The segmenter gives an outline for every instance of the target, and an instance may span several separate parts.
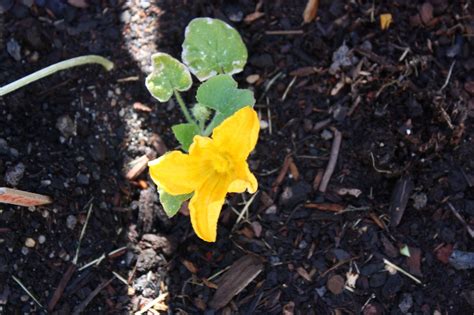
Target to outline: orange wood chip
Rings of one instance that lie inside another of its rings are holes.
[[[0,202],[3,203],[28,207],[42,205],[52,203],[52,199],[48,196],[23,191],[4,187],[0,187]]]

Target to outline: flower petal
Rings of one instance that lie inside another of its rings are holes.
[[[196,188],[200,187],[209,174],[208,169],[203,161],[178,151],[172,151],[148,163],[150,171],[150,175],[155,184],[171,195],[179,195],[193,192]]]
[[[230,181],[230,177],[227,175],[221,175],[214,173],[206,180],[200,188],[196,190],[189,204],[190,213],[192,226],[198,237],[208,242],[215,242],[217,234],[217,225],[222,206],[224,204],[225,198]]]
[[[250,193],[255,193],[258,188],[258,184],[257,180],[254,175],[250,171],[247,162],[243,162],[238,164],[237,165],[235,171],[236,178],[232,181],[228,189],[229,192],[237,193],[241,193],[246,190]]]
[[[258,116],[255,110],[250,107],[244,107],[223,121],[219,126],[214,129],[212,136],[220,150],[224,150],[236,160],[245,160],[256,145],[260,128]]]

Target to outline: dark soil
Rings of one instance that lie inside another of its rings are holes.
[[[468,1],[431,0],[426,3],[400,0],[377,4],[372,1],[321,1],[316,21],[303,25],[302,14],[307,1],[262,1],[263,17],[247,23],[241,19],[256,11],[254,1],[168,1],[124,0],[92,1],[84,10],[57,0],[46,1],[46,7],[7,0],[1,6],[16,2],[0,18],[0,85],[61,60],[90,53],[102,55],[116,63],[110,74],[94,65],[61,72],[0,99],[0,185],[48,195],[55,199],[52,205],[31,209],[0,205],[0,314],[46,314],[49,306],[53,313],[124,314],[136,311],[161,295],[155,307],[168,313],[313,314],[472,314],[474,305],[473,272],[453,262],[453,253],[474,251],[468,229],[474,222],[474,128],[474,32],[473,5]],[[168,127],[182,119],[174,102],[159,105],[144,88],[144,78],[150,69],[148,57],[158,49],[178,57],[186,24],[197,16],[212,16],[226,21],[237,28],[249,48],[249,65],[236,77],[241,85],[254,90],[263,125],[259,143],[249,162],[259,180],[260,190],[241,220],[236,219],[252,196],[230,195],[221,216],[216,244],[204,243],[194,235],[188,217],[182,214],[168,220],[157,202],[155,190],[145,172],[132,182],[125,179],[130,161],[145,154],[152,157],[178,146]],[[249,253],[263,262],[261,272],[221,310],[212,310],[217,286],[232,285],[219,278],[228,267]],[[335,170],[324,194],[318,189],[322,175],[327,166],[336,129],[343,135]],[[331,57],[342,46],[347,45],[346,65],[336,70]],[[392,13],[393,23],[387,31],[381,31],[378,20],[381,13]],[[91,213],[80,248],[76,267],[73,263],[89,208]],[[419,279],[421,284],[384,264],[385,259]],[[43,310],[14,279],[18,280],[44,306]],[[249,85],[247,77],[258,74],[260,79]],[[468,223],[465,227],[451,208]],[[344,283],[354,276],[355,286]],[[146,112],[135,102],[153,109]],[[410,258],[400,254],[408,248]],[[85,265],[103,256],[97,264]],[[58,128],[58,122],[69,128]]]

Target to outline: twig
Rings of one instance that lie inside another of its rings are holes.
[[[372,161],[372,165],[375,170],[380,173],[392,174],[392,172],[387,170],[378,169],[375,164],[375,160],[374,156],[372,152],[370,152],[371,159]]]
[[[422,284],[422,282],[418,279],[412,275],[391,262],[384,258],[383,260],[386,265],[400,272],[411,279],[419,284]]]
[[[454,66],[456,62],[455,60],[454,60],[451,65],[446,79],[445,82],[441,88],[440,91],[442,91],[446,88],[449,83],[452,73]]]
[[[124,246],[110,252],[106,255],[107,254],[102,254],[99,258],[95,259],[79,268],[78,270],[81,271],[95,264],[97,265],[101,262],[107,257],[113,257],[114,255],[127,248],[128,247]]]
[[[268,35],[300,35],[304,34],[304,31],[302,30],[277,30],[273,31],[266,31],[265,34]]]
[[[63,293],[66,286],[74,273],[76,269],[76,265],[74,264],[70,264],[67,270],[60,281],[49,303],[48,304],[48,310],[49,312],[53,311],[53,310],[57,303],[60,299]]]
[[[332,144],[330,156],[328,164],[323,176],[321,183],[319,187],[319,191],[322,193],[325,193],[330,180],[334,171],[338,157],[341,144],[342,140],[342,134],[335,128],[330,128],[333,130],[334,136],[333,142]]]
[[[449,202],[447,202],[448,206],[457,219],[462,223],[467,230],[471,237],[472,238],[474,238],[474,230],[468,225],[464,219],[459,213],[455,207]]]
[[[78,258],[81,244],[83,238],[85,234],[85,231],[87,227],[92,210],[93,207],[92,200],[91,198],[89,209],[86,218],[86,220],[83,227],[78,241],[78,245],[76,251],[75,256],[72,262],[76,265],[77,263]]]
[[[32,299],[40,308],[44,309],[44,307],[36,298],[22,283],[20,280],[13,275],[12,276],[13,280],[29,295]]]
[[[285,90],[282,96],[281,101],[285,101],[286,98],[291,88],[294,84],[297,78],[297,76],[295,76],[291,81]]]
[[[116,278],[114,277],[106,281],[104,281],[89,294],[86,299],[77,306],[74,310],[72,314],[74,315],[78,315],[82,313],[87,306],[95,297],[96,296]]]

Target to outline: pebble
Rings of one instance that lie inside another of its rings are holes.
[[[32,238],[27,238],[25,241],[25,246],[29,248],[34,248],[36,244],[36,241]]]
[[[58,118],[56,123],[56,127],[60,132],[64,138],[68,138],[76,134],[76,126],[75,122],[71,119],[71,117],[67,115],[63,115]]]
[[[329,130],[325,129],[321,132],[321,137],[322,139],[327,141],[328,140],[332,139],[333,138],[333,134]]]
[[[386,282],[386,279],[387,277],[385,272],[380,272],[382,273],[376,273],[369,277],[369,286],[373,288],[380,287]]]
[[[0,138],[0,154],[8,154],[9,150],[8,144],[6,140],[2,138]]]
[[[254,84],[255,83],[260,79],[260,75],[258,74],[253,74],[246,77],[246,82],[250,84]]]
[[[11,38],[7,43],[6,45],[7,51],[10,56],[17,61],[20,61],[21,59],[21,48],[17,41],[13,38]]]
[[[300,181],[295,184],[291,186],[286,186],[283,191],[280,197],[280,203],[285,206],[291,209],[299,203],[306,201],[308,196],[312,190],[312,186],[307,183],[303,181]]]
[[[38,238],[39,245],[40,244],[44,244],[46,240],[46,237],[44,235],[40,235]]]
[[[77,218],[73,215],[69,215],[66,220],[66,225],[69,229],[73,230],[75,227],[77,223]]]
[[[454,250],[450,256],[449,258],[449,262],[455,269],[459,270],[463,270],[470,269],[474,268],[474,252],[467,252],[458,250]]]
[[[399,304],[399,308],[404,314],[408,313],[408,312],[413,305],[413,299],[412,295],[408,293],[403,293],[405,294],[402,294],[401,302]]]
[[[79,173],[78,174],[76,177],[77,183],[80,185],[85,186],[89,185],[90,179],[90,178],[89,174],[85,174]]]
[[[14,187],[18,185],[21,179],[23,178],[25,170],[25,165],[21,162],[16,165],[17,166],[11,167],[10,166],[7,170],[4,178],[6,183]]]
[[[29,249],[28,248],[23,246],[21,250],[21,253],[26,256],[29,252]]]
[[[413,201],[413,205],[415,209],[419,210],[423,209],[426,205],[428,200],[427,195],[424,193],[415,193],[412,197]]]

